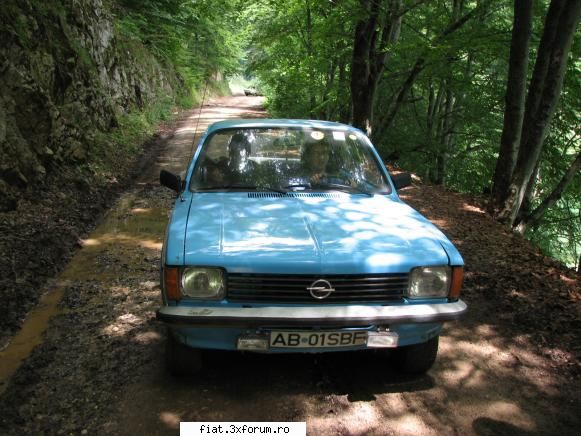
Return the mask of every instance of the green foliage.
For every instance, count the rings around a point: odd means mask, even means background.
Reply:
[[[176,106],[179,108],[186,109],[191,108],[196,106],[200,101],[196,92],[193,89],[192,92],[186,93],[181,95],[176,98]]]
[[[83,63],[85,67],[87,67],[92,70],[96,68],[95,62],[87,49],[81,45],[79,41],[75,38],[70,38],[69,41],[70,46],[75,53],[76,57]]]
[[[144,70],[144,74],[156,75],[160,65],[162,70],[177,71],[183,80],[183,87],[174,97],[161,92],[141,108],[125,108],[129,111],[116,114],[117,126],[106,132],[96,132],[95,143],[91,148],[90,164],[86,164],[81,169],[102,180],[109,178],[118,162],[126,162],[127,158],[138,153],[141,145],[153,135],[157,124],[171,120],[180,108],[190,108],[199,103],[205,88],[208,94],[223,95],[228,93],[227,83],[213,78],[234,72],[239,68],[241,36],[236,33],[235,25],[238,15],[236,3],[228,0],[217,1],[161,0],[119,0],[112,3],[115,19],[116,43],[119,48],[130,53]],[[89,60],[81,47],[73,46],[74,50],[83,63]],[[152,53],[159,64],[152,63]]]
[[[202,0],[198,1],[180,0],[141,1],[135,0],[119,0],[116,5],[117,25],[118,31],[130,39],[138,40],[159,58],[173,64],[190,85],[200,85],[209,77],[217,72],[227,75],[237,71],[241,50],[241,37],[237,32],[238,11],[236,2],[225,0]]]
[[[141,147],[146,141],[150,140],[160,122],[171,122],[179,112],[179,107],[190,108],[197,102],[196,94],[184,95],[178,103],[174,103],[170,97],[163,98],[141,111],[119,114],[117,118],[118,125],[108,132],[97,131],[95,134],[94,143],[91,149],[91,157],[86,164],[81,165],[78,170],[82,173],[89,173],[89,178],[97,183],[105,183],[113,178],[118,166],[134,157],[141,151]]]
[[[352,2],[342,2],[338,4],[322,0],[308,0],[276,3],[265,1],[254,4],[246,13],[253,23],[251,48],[249,50],[247,72],[258,76],[268,97],[268,109],[275,116],[339,119],[342,111],[349,103],[347,74],[341,80],[339,71],[348,67],[351,49],[350,44],[353,22]]]
[[[99,151],[99,155],[95,157],[99,160],[114,160],[117,153],[124,153],[127,149],[131,155],[138,151],[138,147],[154,134],[156,125],[160,122],[169,120],[176,109],[171,99],[167,98],[158,101],[154,104],[142,111],[134,111],[130,113],[121,114],[117,117],[118,125],[109,132],[105,133],[98,133],[96,140],[97,146],[93,149]]]
[[[227,81],[221,80],[214,80],[210,79],[207,84],[208,89],[206,93],[210,92],[213,95],[223,96],[230,95],[230,89]]]
[[[536,243],[545,254],[556,257],[568,265],[577,268],[581,251],[581,174],[577,174],[563,197],[552,207],[547,210],[541,223],[529,229],[526,236]],[[567,114],[562,110],[555,121],[552,133],[547,139],[539,170],[536,191],[531,207],[534,209],[552,190],[560,180],[570,164],[581,150],[581,142],[579,133],[567,128]]]
[[[21,44],[28,47],[33,43],[33,37],[30,24],[29,19],[22,11],[19,6],[11,2],[6,2],[0,9],[0,22],[5,23],[10,23],[10,25],[0,30],[0,34],[6,33],[7,34],[13,34]]]
[[[513,1],[464,1],[462,9],[453,11],[453,0],[411,1],[402,1],[403,7],[412,7],[403,16],[400,37],[396,44],[388,47],[389,55],[377,92],[374,110],[373,141],[386,161],[416,173],[429,182],[441,183],[460,192],[481,193],[489,189],[497,158],[503,122],[504,103],[513,17]],[[243,14],[250,39],[245,64],[248,75],[257,75],[267,96],[269,112],[274,116],[308,118],[348,121],[350,110],[350,69],[356,22],[367,14],[358,1],[292,0],[285,2],[263,0],[249,5]],[[579,31],[574,41],[558,112],[551,126],[531,207],[537,206],[559,181],[580,144],[578,126],[581,91],[581,40]],[[544,220],[527,234],[546,252],[573,267],[579,259],[581,235],[581,183],[578,176],[562,197],[547,213]],[[530,77],[549,0],[535,1],[535,10],[531,48]],[[403,101],[396,102],[396,98],[413,67],[421,59],[422,69]],[[460,17],[479,6],[479,14],[452,31],[447,31]],[[386,114],[397,104],[397,114],[392,124],[386,123]],[[388,0],[378,0],[385,11],[393,3]]]
[[[569,189],[569,194],[559,201],[545,213],[541,224],[530,229],[527,233],[527,237],[536,243],[546,255],[556,257],[564,263],[572,267],[578,268],[581,251],[581,233],[580,229],[581,217],[581,177],[577,176],[576,181]]]

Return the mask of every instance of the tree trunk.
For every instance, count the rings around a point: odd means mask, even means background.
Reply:
[[[529,226],[536,224],[542,217],[546,211],[560,199],[563,193],[581,168],[581,153],[579,153],[560,181],[549,195],[529,214],[520,221],[515,229],[520,233],[523,234]]]
[[[426,119],[426,136],[425,143],[427,148],[431,149],[434,142],[434,138],[438,136],[437,130],[439,126],[438,122],[441,118],[441,112],[442,102],[445,91],[445,81],[441,79],[436,94],[433,86],[430,82],[430,88],[428,100],[428,109]]]
[[[454,142],[452,125],[453,127],[455,104],[455,98],[447,82],[446,98],[442,123],[443,126],[440,141],[441,146],[440,147],[438,159],[438,176],[437,185],[445,186],[448,162]]]
[[[367,13],[366,17],[358,21],[355,32],[351,70],[352,124],[371,135],[373,120],[373,110],[378,83],[384,70],[389,52],[386,47],[397,42],[400,33],[402,16],[400,12],[401,6],[401,0],[389,0],[386,6],[379,0],[361,0],[362,9]]]
[[[512,227],[514,223],[522,203],[527,186],[539,159],[546,133],[557,104],[561,90],[567,62],[567,58],[581,11],[581,0],[553,0],[548,11],[543,34],[539,47],[538,55],[527,99],[518,156],[511,182],[500,203],[499,221],[503,222]]]
[[[449,156],[450,132],[450,118],[453,107],[453,96],[449,86],[449,79],[442,81],[438,92],[437,105],[434,109],[434,115],[437,120],[437,128],[435,134],[430,138],[430,142],[434,144],[433,153],[434,151],[434,167],[431,173],[431,182],[437,185],[444,186]]]
[[[337,98],[338,109],[337,110],[338,114],[337,114],[339,122],[347,124],[350,121],[351,109],[349,104],[342,104],[345,102],[341,99]],[[338,86],[339,90],[345,89],[348,85],[348,75],[346,69],[346,65],[342,58],[339,61]]]
[[[415,81],[425,67],[425,61],[423,58],[419,58],[414,65],[407,78],[400,88],[388,110],[387,114],[382,121],[381,126],[382,131],[388,130],[395,119],[395,118]]]
[[[538,184],[540,177],[540,161],[537,161],[537,165],[535,167],[524,192],[523,200],[520,208],[516,218],[513,227],[525,218],[529,214],[531,213],[532,207],[533,202],[535,197],[535,189]]]
[[[514,0],[514,16],[507,85],[505,100],[504,122],[499,154],[492,185],[493,204],[499,204],[504,194],[508,189],[517,158],[525,107],[525,102],[529,45],[532,26],[532,0]]]
[[[409,73],[406,79],[392,99],[385,116],[379,122],[377,138],[381,137],[383,133],[389,129],[394,121],[397,114],[402,106],[417,78],[426,66],[424,55],[422,55],[416,61]],[[464,26],[470,20],[486,10],[491,0],[484,0],[473,9],[456,20],[439,35],[430,42],[430,48],[439,45],[446,40],[447,37]]]
[[[362,9],[368,12],[368,17],[358,22],[355,29],[355,35],[351,70],[352,74],[350,88],[351,86],[352,104],[352,125],[366,131],[370,129],[371,109],[371,102],[372,98],[370,94],[369,84],[371,73],[370,59],[372,32],[377,20],[377,16],[379,7],[379,2],[361,1]]]
[[[313,49],[313,43],[312,28],[313,30],[311,7],[309,0],[305,0],[305,43],[307,55],[310,58],[312,58],[314,50]],[[308,73],[309,82],[311,89],[309,89],[309,110],[311,118],[316,118],[316,114],[315,109],[317,105],[316,96],[312,84],[314,83],[314,79],[316,75],[316,71],[311,68]]]
[[[328,120],[332,118],[333,114],[333,104],[332,100],[329,95],[334,85],[336,75],[337,63],[338,63],[336,59],[331,59],[329,67],[325,79],[325,86],[324,86],[321,98],[321,105],[320,114],[322,119]]]

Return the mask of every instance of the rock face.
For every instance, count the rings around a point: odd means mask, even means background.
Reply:
[[[102,132],[106,132],[117,126],[119,116],[134,109],[143,108],[160,98],[173,98],[177,90],[183,89],[181,78],[171,67],[163,65],[138,42],[128,39],[116,30],[112,14],[103,0],[4,0],[0,9],[0,211],[13,210],[24,193],[43,183],[52,173],[65,166],[90,164],[96,148],[95,136]]]

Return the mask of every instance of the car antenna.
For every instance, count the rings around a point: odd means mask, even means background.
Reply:
[[[198,116],[191,145],[190,154],[190,162],[193,158],[193,152],[194,146],[196,142],[197,128],[198,130],[199,122],[201,117],[202,109],[204,105],[207,88],[209,79],[207,78],[206,78],[205,82],[203,95],[199,110]],[[184,202],[184,200],[182,195],[180,191],[180,200]],[[188,166],[189,168],[189,164],[188,162]]]

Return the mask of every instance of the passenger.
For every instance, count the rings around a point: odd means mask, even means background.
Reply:
[[[236,133],[232,137],[228,145],[228,168],[230,181],[232,184],[247,183],[251,183],[256,164],[251,160],[249,159],[251,152],[251,147],[250,143],[245,135],[240,133]]]
[[[215,161],[207,158],[204,168],[204,174],[203,179],[207,187],[225,186],[229,183],[228,159],[226,157],[222,157]]]

